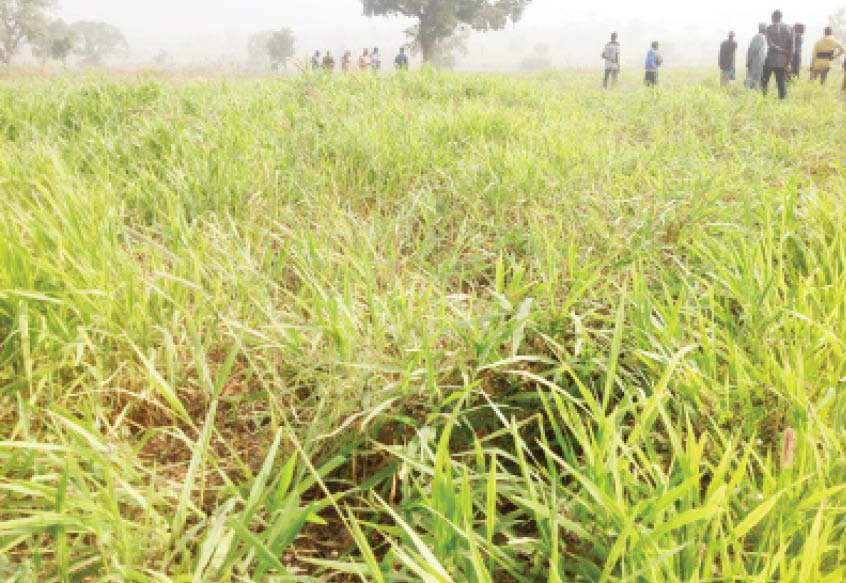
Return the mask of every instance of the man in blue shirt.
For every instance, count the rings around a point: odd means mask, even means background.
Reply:
[[[646,86],[653,86],[657,85],[658,79],[658,71],[663,63],[663,59],[659,52],[659,42],[653,42],[650,50],[647,56],[645,67],[646,70],[645,81]]]

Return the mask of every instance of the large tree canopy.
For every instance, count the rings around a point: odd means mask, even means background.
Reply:
[[[531,0],[362,0],[365,16],[381,15],[386,16],[400,15],[417,19],[417,24],[406,31],[422,54],[425,61],[430,61],[436,56],[438,43],[450,38],[458,31],[464,29],[483,31],[503,29],[509,21],[514,22],[518,21]]]
[[[17,53],[24,41],[33,42],[39,38],[44,32],[48,21],[46,12],[55,5],[53,0],[0,0],[0,60],[8,64]]]

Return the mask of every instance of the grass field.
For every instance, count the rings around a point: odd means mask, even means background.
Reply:
[[[841,583],[846,578],[846,115],[836,87],[796,86],[788,102],[717,88],[717,78],[670,72],[657,92],[643,89],[635,72],[614,92],[601,92],[596,75],[474,76],[424,71],[385,78],[300,77],[286,80],[189,80],[20,77],[0,85],[0,579],[14,583],[82,581],[156,583],[337,581],[400,582],[658,582]]]

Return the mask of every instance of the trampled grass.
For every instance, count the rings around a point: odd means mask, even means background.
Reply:
[[[720,92],[714,80],[671,74],[656,93],[639,87],[634,77],[610,94],[597,89],[595,75],[469,76],[424,71],[403,77],[179,81],[90,78],[15,79],[0,86],[0,574],[6,581],[259,582],[344,580],[440,582],[839,582],[846,579],[846,186],[844,101],[833,88],[797,86],[786,104],[740,91]]]

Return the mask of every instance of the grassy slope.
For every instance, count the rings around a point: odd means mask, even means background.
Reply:
[[[0,87],[0,440],[0,573],[17,581],[94,577],[103,581],[279,581],[283,569],[305,580],[327,568],[375,581],[839,581],[846,577],[846,363],[844,106],[833,88],[801,87],[785,105],[740,92],[728,94],[694,78],[668,77],[668,87],[653,94],[631,81],[611,94],[598,91],[593,76],[478,77],[422,72],[405,78],[179,82],[90,79],[17,80]],[[796,456],[786,465],[781,448],[786,428],[795,428]]]

